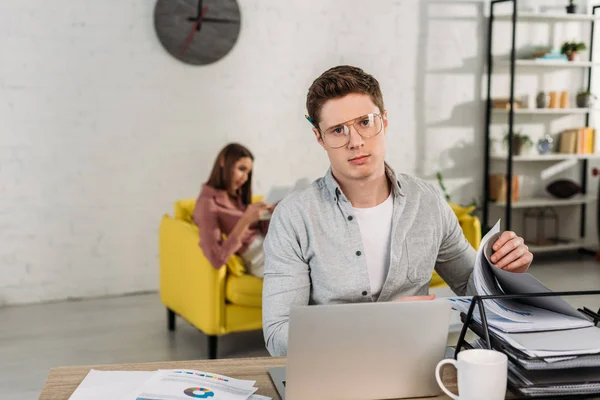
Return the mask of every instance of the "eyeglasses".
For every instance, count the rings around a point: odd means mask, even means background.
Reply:
[[[322,131],[318,128],[321,133],[322,138],[329,148],[340,148],[346,146],[350,141],[350,127],[353,126],[358,134],[363,138],[367,139],[376,136],[382,131],[383,125],[383,119],[380,113],[371,113],[333,126]]]

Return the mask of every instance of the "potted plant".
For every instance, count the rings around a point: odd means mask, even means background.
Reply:
[[[563,54],[567,56],[569,61],[574,61],[578,53],[587,49],[585,43],[581,42],[564,42],[561,48],[561,54]]]
[[[531,139],[528,135],[522,134],[521,131],[513,132],[513,139],[512,143],[513,151],[513,155],[520,156],[524,146],[531,146],[533,143]],[[504,138],[504,144],[508,147],[508,140],[509,136],[507,132]]]
[[[594,102],[597,98],[597,96],[593,95],[590,91],[584,90],[577,92],[576,99],[576,103],[577,107],[582,108],[591,108]]]
[[[576,6],[573,2],[573,0],[569,0],[569,4],[566,7],[566,12],[569,14],[575,14],[576,12]]]

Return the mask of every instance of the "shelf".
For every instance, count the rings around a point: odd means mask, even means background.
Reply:
[[[596,62],[584,61],[568,61],[554,60],[532,59],[517,59],[514,64],[518,67],[524,67],[569,68],[579,68],[600,66],[600,63]],[[501,58],[494,61],[498,64],[502,66],[510,66],[510,59]]]
[[[558,199],[549,197],[547,198],[543,197],[535,198],[523,198],[516,202],[512,202],[512,208],[533,208],[540,207],[563,206],[568,206],[579,205],[593,202],[598,199],[594,196],[588,196],[578,195],[568,199]],[[503,202],[490,202],[490,206],[497,207],[506,207],[506,202],[502,201]]]
[[[535,255],[536,254],[547,252],[565,251],[572,250],[576,250],[583,247],[584,243],[580,241],[573,241],[566,243],[560,243],[549,245],[539,245],[527,244],[529,251]]]
[[[525,12],[517,12],[517,21],[538,21],[542,22],[546,21],[553,22],[557,22],[561,21],[568,22],[574,21],[581,22],[600,20],[600,15],[584,14],[541,13]],[[512,20],[512,14],[495,15],[494,19],[499,20]]]
[[[542,162],[557,161],[572,160],[595,159],[600,159],[600,154],[560,154],[552,153],[554,154],[540,155],[529,155],[513,156],[512,158],[513,162]],[[492,155],[491,158],[492,160],[501,161],[507,161],[507,155]]]
[[[585,114],[591,112],[597,111],[599,109],[587,108],[567,108],[563,109],[559,108],[552,109],[548,108],[542,109],[515,109],[514,112],[515,115],[521,114],[522,115],[557,115],[580,114]],[[495,114],[508,114],[508,109],[498,108],[492,108],[492,112]]]

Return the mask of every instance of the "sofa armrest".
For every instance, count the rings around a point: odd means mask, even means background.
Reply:
[[[476,251],[479,247],[482,236],[481,224],[479,219],[475,216],[470,215],[466,215],[459,218],[459,223],[462,229],[464,235],[467,240]]]
[[[227,271],[225,266],[216,270],[204,255],[198,243],[199,237],[197,228],[192,224],[165,215],[161,222],[159,232],[160,286],[160,293],[161,301],[169,308],[208,335],[216,335],[224,333],[225,317],[225,282]]]

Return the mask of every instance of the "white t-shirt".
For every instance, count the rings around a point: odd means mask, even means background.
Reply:
[[[359,227],[362,239],[370,281],[371,292],[374,297],[377,297],[381,291],[389,269],[390,259],[391,234],[393,210],[393,198],[391,192],[387,199],[382,203],[374,207],[368,208],[353,208]]]

